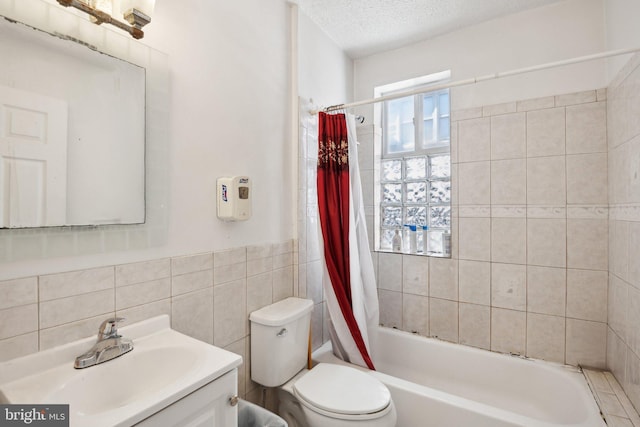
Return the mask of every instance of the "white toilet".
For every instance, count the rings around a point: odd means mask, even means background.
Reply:
[[[251,329],[251,380],[267,387],[279,387],[280,406],[279,413],[291,427],[395,427],[397,416],[388,388],[377,379],[365,372],[348,366],[324,363],[319,364],[310,370],[306,370],[310,321],[313,303],[310,299],[288,298],[250,313]]]

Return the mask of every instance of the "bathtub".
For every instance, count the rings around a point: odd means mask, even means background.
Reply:
[[[535,427],[607,427],[583,375],[577,368],[501,354],[415,335],[397,330],[381,327],[373,356],[377,371],[369,371],[389,388],[398,413],[397,427],[508,427],[518,426]],[[330,341],[314,352],[313,357],[316,362],[345,363],[332,355]]]

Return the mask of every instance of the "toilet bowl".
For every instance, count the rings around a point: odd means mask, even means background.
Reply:
[[[308,337],[311,311],[313,307],[312,301],[298,298],[288,298],[250,314],[251,327],[252,365],[251,377],[254,381],[268,387],[277,387],[280,404],[278,414],[292,427],[394,427],[397,419],[395,408],[389,391],[383,383],[365,372],[348,366],[325,363],[318,364],[310,370],[306,369]]]

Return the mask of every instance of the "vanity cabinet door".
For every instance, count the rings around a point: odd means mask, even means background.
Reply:
[[[159,426],[168,427],[237,427],[238,409],[237,404],[230,404],[230,399],[237,395],[237,368],[185,397],[136,425],[138,427],[155,427]]]

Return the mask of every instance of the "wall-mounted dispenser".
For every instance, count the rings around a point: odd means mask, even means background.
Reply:
[[[251,182],[248,176],[237,176],[233,177],[222,177],[217,179],[217,215],[219,219],[226,221],[246,220],[250,218],[252,213],[251,202]]]

